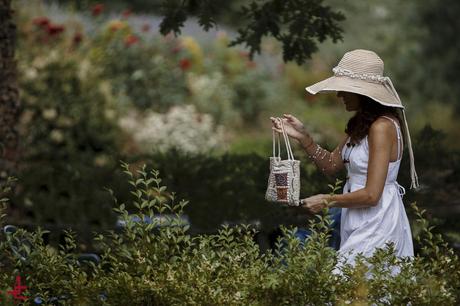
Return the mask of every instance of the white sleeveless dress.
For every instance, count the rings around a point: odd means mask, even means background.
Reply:
[[[392,118],[383,116],[392,121],[396,128],[398,137],[398,160],[389,164],[388,172],[384,188],[381,197],[376,206],[363,208],[342,208],[341,223],[341,241],[339,253],[345,257],[346,262],[353,264],[358,253],[368,257],[372,255],[376,248],[383,248],[387,242],[393,242],[397,257],[414,256],[412,237],[410,226],[402,200],[405,191],[403,187],[396,182],[401,160],[402,136],[399,125]],[[342,193],[352,192],[364,188],[366,183],[369,152],[368,138],[367,136],[358,144],[351,146],[349,137],[342,151],[342,158],[350,161],[345,163],[348,174],[347,180]]]

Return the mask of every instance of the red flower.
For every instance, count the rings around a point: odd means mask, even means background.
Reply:
[[[80,32],[78,32],[74,34],[73,39],[73,44],[76,45],[80,44],[83,38],[83,34]]]
[[[132,11],[129,9],[125,9],[122,13],[122,17],[125,18],[127,18],[132,15]]]
[[[142,32],[149,32],[151,27],[150,24],[146,23],[145,22],[142,26]]]
[[[37,17],[32,20],[33,24],[40,27],[44,27],[49,25],[50,24],[50,20],[46,17]]]
[[[104,4],[95,4],[91,9],[91,11],[93,16],[97,16],[101,14],[103,12],[104,8]]]
[[[46,28],[47,33],[51,36],[57,35],[61,33],[65,30],[65,27],[63,25],[49,24],[48,23],[47,30]]]
[[[136,36],[131,34],[127,36],[126,36],[124,40],[124,42],[126,46],[130,46],[135,44],[139,42],[139,38]]]
[[[191,66],[191,61],[189,59],[185,58],[180,61],[180,68],[184,71],[190,68]]]

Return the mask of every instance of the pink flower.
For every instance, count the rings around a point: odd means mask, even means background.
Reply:
[[[185,58],[186,59],[182,59],[179,64],[181,69],[184,71],[190,68],[191,66],[191,61],[189,59]]]
[[[101,14],[103,11],[105,7],[104,8],[104,4],[95,4],[91,9],[92,14],[93,16],[97,16]]]
[[[127,36],[126,36],[124,40],[125,45],[128,47],[135,44],[139,42],[139,38],[136,36],[131,34]]]

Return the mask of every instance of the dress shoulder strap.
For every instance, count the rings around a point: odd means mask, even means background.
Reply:
[[[402,154],[401,150],[402,144],[402,137],[400,128],[398,123],[393,119],[387,116],[383,116],[385,115],[381,116],[381,117],[389,119],[391,121],[392,121],[396,128],[398,141],[398,150],[397,152],[398,160],[402,158]]]

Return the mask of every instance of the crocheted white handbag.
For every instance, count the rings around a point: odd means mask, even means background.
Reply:
[[[300,161],[294,159],[288,136],[285,131],[283,120],[279,118],[276,119],[279,120],[285,144],[288,157],[286,160],[281,160],[281,152],[279,134],[278,132],[275,138],[275,131],[273,131],[273,155],[270,159],[270,173],[268,181],[268,185],[265,196],[266,200],[273,202],[278,202],[292,206],[299,206],[300,182]],[[277,137],[277,146],[278,152],[276,152],[275,139]]]

